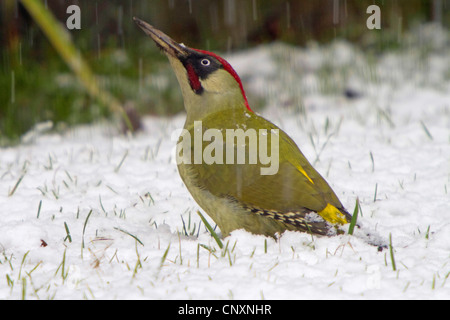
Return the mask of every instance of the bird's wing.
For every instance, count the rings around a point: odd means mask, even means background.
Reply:
[[[208,164],[204,162],[190,165],[190,168],[197,186],[206,190],[218,197],[231,198],[250,208],[258,208],[272,211],[282,215],[292,213],[304,216],[311,212],[326,213],[324,219],[328,220],[326,215],[331,215],[330,222],[338,222],[342,223],[346,220],[338,219],[334,221],[333,216],[346,213],[333,191],[322,177],[309,163],[295,144],[283,131],[279,130],[279,152],[278,171],[272,175],[263,175],[260,169],[267,168],[268,164],[262,164],[260,160],[255,164],[249,164],[250,148],[245,148],[245,158],[247,162],[243,164],[233,163],[226,163],[225,159],[227,150],[226,145],[229,141],[224,141],[223,150],[223,163],[216,163]],[[261,125],[256,123],[258,128],[264,127],[270,130],[277,127],[262,118],[265,122]],[[234,151],[238,153],[238,146],[234,141]],[[248,127],[254,127],[255,123],[247,122]],[[204,142],[203,151],[208,146],[209,142]]]

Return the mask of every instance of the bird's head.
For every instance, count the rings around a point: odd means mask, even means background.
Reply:
[[[251,111],[240,79],[236,72],[226,60],[215,54],[207,51],[197,49],[189,48],[183,44],[179,44],[162,32],[149,24],[137,18],[133,18],[140,28],[153,39],[157,46],[161,48],[168,58],[176,75],[181,88],[188,117],[193,121],[198,120],[211,113],[225,109],[232,108],[245,108]]]

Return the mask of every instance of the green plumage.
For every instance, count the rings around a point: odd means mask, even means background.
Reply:
[[[269,167],[258,160],[256,164],[249,164],[249,139],[245,140],[246,160],[245,164],[227,164],[225,141],[223,148],[223,159],[222,164],[206,164],[203,160],[202,164],[194,164],[194,127],[192,122],[185,127],[190,133],[191,143],[191,164],[180,163],[179,168],[181,177],[197,202],[215,221],[225,235],[234,229],[242,228],[254,233],[261,233],[272,236],[277,232],[281,233],[286,230],[298,230],[321,234],[327,234],[331,225],[321,219],[306,218],[309,213],[322,211],[329,203],[337,208],[349,219],[350,215],[346,212],[338,198],[328,184],[310,164],[290,137],[276,126],[263,118],[245,109],[227,109],[209,115],[202,120],[202,126],[203,134],[208,128],[221,129],[225,140],[225,129],[232,129],[255,130],[266,129],[270,133],[272,129],[279,129],[279,168],[277,173],[273,175],[261,175],[260,168]],[[240,214],[226,217],[229,212],[222,207],[228,203],[230,208],[239,208]],[[271,133],[267,134],[267,144],[270,153]],[[203,141],[203,150],[213,142]],[[306,172],[307,177],[297,168],[301,167]]]

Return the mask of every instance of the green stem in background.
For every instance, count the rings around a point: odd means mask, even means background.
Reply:
[[[392,244],[392,236],[390,232],[389,237],[389,247],[391,260],[393,271],[396,271],[396,265],[394,255],[394,250]]]
[[[22,3],[38,25],[42,30],[52,45],[65,62],[72,70],[90,95],[109,108],[111,112],[120,114],[123,118],[129,130],[133,132],[133,127],[127,114],[119,101],[108,92],[103,90],[99,87],[94,75],[89,67],[83,59],[80,53],[75,47],[70,38],[70,34],[55,18],[50,11],[45,8],[40,0],[21,0]]]

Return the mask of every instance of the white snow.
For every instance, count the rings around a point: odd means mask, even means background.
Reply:
[[[423,61],[419,54],[392,53],[381,56],[373,66],[366,63],[363,54],[349,44],[341,42],[325,47],[294,48],[280,44],[265,46],[227,57],[244,81],[250,97],[263,97],[268,105],[261,113],[279,125],[295,140],[307,157],[325,177],[351,213],[357,197],[361,200],[362,214],[358,220],[363,226],[352,236],[319,237],[297,232],[286,232],[278,241],[238,230],[222,240],[226,248],[221,249],[199,221],[198,207],[182,183],[174,161],[175,142],[171,137],[173,131],[183,126],[184,115],[168,118],[144,118],[145,130],[134,137],[121,136],[113,125],[104,123],[73,128],[62,134],[34,132],[20,145],[0,150],[0,299],[278,299],[450,299],[450,106],[449,49],[431,54]],[[389,249],[380,252],[364,239],[367,230],[387,242],[391,234],[396,268],[394,272]],[[362,95],[356,99],[347,99],[338,92],[352,84]],[[323,78],[318,73],[325,63],[331,66],[331,73]],[[324,94],[329,89],[335,94]]]

